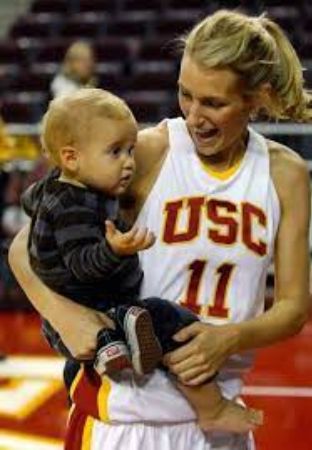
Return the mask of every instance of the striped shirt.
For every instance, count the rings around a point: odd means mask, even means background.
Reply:
[[[77,302],[101,311],[106,311],[117,304],[132,303],[138,298],[143,273],[139,265],[138,255],[128,256],[119,256],[113,253],[105,239],[105,220],[109,218],[114,221],[119,230],[125,231],[125,226],[118,217],[118,200],[108,197],[97,191],[76,186],[58,181],[56,172],[52,171],[49,175],[39,182],[32,186],[23,194],[22,203],[25,210],[32,218],[31,229],[28,246],[31,265],[36,274],[42,279],[44,283],[60,294],[67,296]]]

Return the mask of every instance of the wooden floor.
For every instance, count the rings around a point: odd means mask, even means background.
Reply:
[[[0,450],[61,450],[67,414],[66,395],[62,386],[62,369],[63,361],[51,352],[40,335],[38,318],[33,314],[14,314],[0,313],[0,350],[8,356],[0,362]],[[247,404],[265,410],[265,424],[256,434],[257,450],[312,450],[312,323],[309,323],[298,337],[260,352],[253,370],[246,378],[245,399]]]

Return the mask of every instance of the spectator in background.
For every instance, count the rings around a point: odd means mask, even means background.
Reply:
[[[54,98],[63,94],[69,94],[83,87],[96,87],[96,79],[94,74],[95,66],[95,57],[93,49],[87,42],[81,41],[76,41],[67,49],[62,67],[60,71],[51,82],[51,93],[53,98]]]

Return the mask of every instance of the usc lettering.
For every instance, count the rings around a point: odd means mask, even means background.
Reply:
[[[168,244],[184,243],[193,240],[198,236],[200,227],[201,220],[206,216],[208,220],[207,238],[217,244],[224,245],[233,245],[241,239],[242,243],[250,250],[259,256],[264,256],[267,252],[267,243],[257,237],[253,227],[257,225],[265,228],[267,223],[266,216],[264,212],[259,207],[247,202],[238,205],[230,201],[212,198],[208,199],[204,197],[194,197],[174,201],[166,203],[164,210],[165,218],[163,234],[163,241]],[[187,214],[186,226],[181,229],[181,221],[180,217],[183,212]]]

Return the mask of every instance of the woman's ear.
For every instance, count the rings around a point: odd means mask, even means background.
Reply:
[[[272,87],[270,83],[267,82],[260,85],[252,96],[251,107],[251,116],[257,116],[259,112],[267,110],[267,108],[272,102],[272,98],[273,92]]]
[[[65,146],[60,149],[60,154],[61,166],[66,170],[73,173],[77,172],[77,171],[79,167],[79,152],[75,147],[69,146]]]

